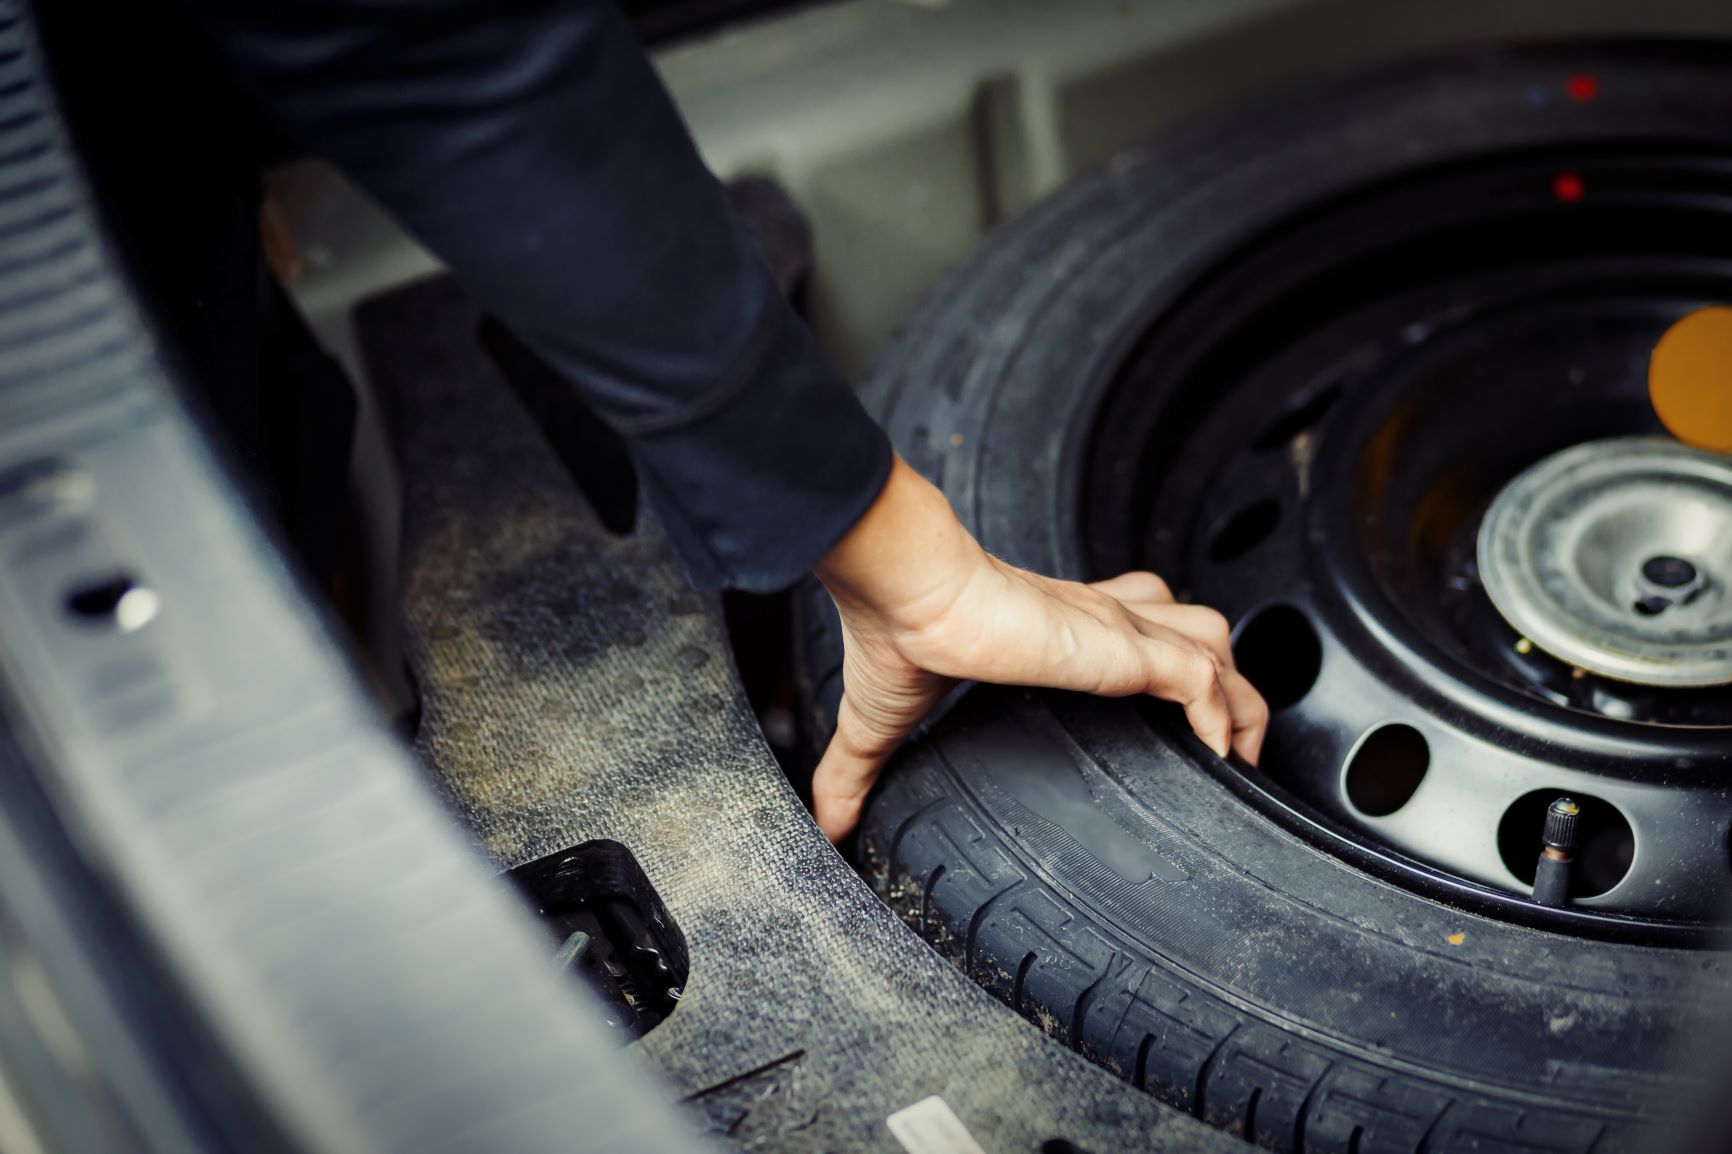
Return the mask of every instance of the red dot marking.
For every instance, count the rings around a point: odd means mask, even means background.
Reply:
[[[1552,185],[1553,194],[1558,201],[1565,203],[1574,203],[1582,199],[1585,189],[1582,179],[1576,174],[1569,172],[1561,172],[1554,177]]]
[[[1577,103],[1585,103],[1593,100],[1598,95],[1599,85],[1597,77],[1591,74],[1574,74],[1567,79],[1565,89],[1568,96]]]

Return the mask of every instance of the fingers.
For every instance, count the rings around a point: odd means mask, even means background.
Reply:
[[[1215,754],[1225,757],[1230,748],[1234,729],[1233,717],[1216,660],[1202,645],[1176,634],[1170,639],[1150,638],[1155,669],[1148,692],[1181,705],[1194,732]]]
[[[1165,608],[1158,616],[1166,625],[1202,646],[1216,662],[1219,683],[1231,717],[1231,749],[1252,765],[1257,765],[1269,718],[1269,710],[1260,693],[1236,668],[1231,648],[1230,628],[1225,618],[1213,609],[1190,605],[1173,605]]]
[[[1156,624],[1175,631],[1200,644],[1216,661],[1222,670],[1236,667],[1231,648],[1231,633],[1229,623],[1221,613],[1206,606],[1174,603],[1143,608],[1128,606],[1141,617]]]
[[[829,840],[837,843],[855,828],[866,796],[895,744],[862,732],[856,713],[845,694],[839,710],[836,729],[814,774],[812,786],[814,819]]]
[[[1231,749],[1252,766],[1257,765],[1268,724],[1270,712],[1264,699],[1246,678],[1235,670],[1222,670],[1220,681],[1232,718]]]
[[[1060,661],[1044,654],[1028,681],[1110,695],[1146,693],[1179,703],[1200,739],[1221,757],[1234,749],[1254,763],[1267,725],[1267,710],[1257,692],[1234,667],[1229,622],[1218,612],[1205,606],[1176,603],[1167,584],[1151,572],[1131,572],[1091,585],[1092,592],[1108,596],[1117,612],[1104,614],[1073,601],[1064,582],[1041,581],[1038,585],[1063,627],[1053,634],[1067,638]]]
[[[1178,633],[1201,646],[1215,662],[1218,681],[1231,718],[1230,748],[1252,765],[1257,765],[1269,718],[1269,710],[1261,695],[1236,668],[1232,652],[1230,627],[1225,617],[1209,607],[1174,603],[1127,602],[1127,607],[1146,622]]]
[[[1154,573],[1143,571],[1130,571],[1109,579],[1092,583],[1091,587],[1128,605],[1136,603],[1163,604],[1174,604],[1174,595],[1165,581]]]
[[[1159,625],[1174,629],[1203,644],[1223,665],[1232,666],[1230,627],[1225,617],[1217,611],[1202,605],[1178,603],[1166,582],[1156,574],[1142,571],[1132,571],[1107,580],[1093,583],[1090,588],[1112,597],[1134,613]]]

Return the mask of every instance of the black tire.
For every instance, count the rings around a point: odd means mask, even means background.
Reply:
[[[1210,757],[1166,712],[1063,695],[977,689],[892,766],[861,827],[860,858],[884,898],[946,956],[1052,1035],[1164,1100],[1271,1149],[1344,1152],[1625,1150],[1675,1115],[1679,1045],[1729,970],[1720,953],[1546,932],[1451,907],[1353,868],[1256,812],[1209,770]],[[862,390],[907,460],[939,485],[992,552],[1038,571],[1089,579],[1078,497],[1092,426],[1114,367],[1206,267],[1290,214],[1348,190],[1431,165],[1504,150],[1601,140],[1727,145],[1732,59],[1717,51],[1649,45],[1492,51],[1411,64],[1210,119],[1116,159],[1003,231],[934,294],[876,367]],[[813,714],[827,724],[841,691],[840,637],[821,591],[808,587],[802,602],[802,670]],[[1593,100],[1564,99],[1568,76],[1597,76]],[[1527,98],[1537,87],[1561,95],[1543,104]]]

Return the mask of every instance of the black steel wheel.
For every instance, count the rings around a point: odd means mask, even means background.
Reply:
[[[1596,459],[1635,448],[1622,439],[1664,433],[1646,398],[1647,355],[1670,323],[1696,306],[1732,298],[1732,164],[1709,147],[1651,142],[1640,145],[1577,144],[1472,158],[1338,198],[1225,262],[1150,335],[1113,388],[1084,492],[1094,572],[1150,567],[1236,621],[1238,658],[1278,708],[1262,782],[1278,786],[1352,836],[1512,895],[1531,887],[1545,805],[1569,795],[1586,808],[1572,886],[1582,930],[1602,909],[1673,925],[1714,917],[1732,879],[1725,834],[1732,815],[1723,775],[1732,740],[1732,693],[1724,686],[1648,686],[1593,673],[1544,651],[1504,621],[1479,576],[1476,545],[1486,509],[1527,469],[1572,447]],[[1634,511],[1653,521],[1683,497],[1665,489]],[[1715,604],[1721,633],[1732,631],[1732,604]],[[1640,623],[1645,604],[1623,608]]]
[[[1727,979],[1713,927],[1732,876],[1732,692],[1672,668],[1611,677],[1515,628],[1480,576],[1487,509],[1586,452],[1632,507],[1603,583],[1627,633],[1670,637],[1668,653],[1711,654],[1732,601],[1691,600],[1689,614],[1642,611],[1673,550],[1707,590],[1716,547],[1681,537],[1653,496],[1701,462],[1663,437],[1644,395],[1647,353],[1672,320],[1732,296],[1732,56],[1723,49],[1652,44],[1488,51],[1406,65],[1220,114],[1118,158],[1001,233],[920,310],[864,388],[906,457],[941,486],[987,547],[1019,565],[1082,579],[1146,567],[1233,620],[1237,655],[1277,710],[1261,770],[1213,758],[1161,704],[979,690],[902,755],[865,818],[861,857],[882,894],[947,955],[1049,1032],[1147,1090],[1271,1148],[1297,1150],[1625,1150],[1671,1115],[1679,1043]],[[1564,903],[1531,896],[1548,805],[1573,798],[1578,841]],[[814,597],[804,662],[818,714],[840,694],[840,646]],[[1712,523],[1722,497],[1712,476],[1699,486]]]

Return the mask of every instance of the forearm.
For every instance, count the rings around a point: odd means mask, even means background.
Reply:
[[[889,469],[890,447],[795,315],[694,148],[655,72],[613,4],[592,0],[526,0],[504,5],[480,0],[186,0],[195,5],[242,80],[287,130],[343,168],[452,269],[470,293],[578,388],[598,414],[628,438],[640,475],[680,552],[702,583],[761,589],[787,584],[811,566],[873,499]]]

